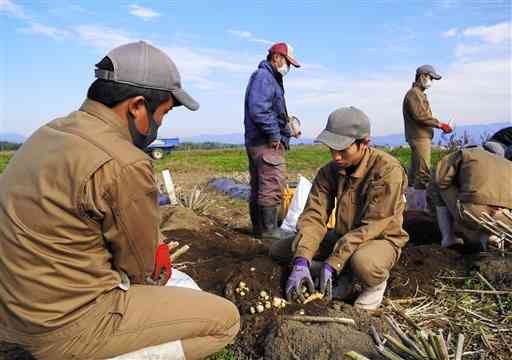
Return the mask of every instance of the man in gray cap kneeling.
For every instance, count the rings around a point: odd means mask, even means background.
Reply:
[[[96,76],[80,109],[40,127],[18,150],[0,178],[0,336],[0,340],[20,344],[38,360],[65,359],[105,359],[121,355],[120,359],[198,359],[220,350],[235,337],[239,329],[239,314],[235,305],[222,297],[191,289],[165,286],[171,275],[169,247],[161,241],[158,190],[150,158],[143,151],[155,138],[165,115],[175,107],[182,105],[196,111],[200,105],[182,89],[179,73],[174,63],[164,52],[144,42],[136,42],[115,48],[96,65]]]
[[[442,78],[431,65],[423,65],[416,69],[415,81],[410,89],[405,96],[403,103],[403,112],[405,132],[405,137],[411,148],[411,166],[409,170],[409,179],[413,188],[408,193],[408,209],[427,210],[426,192],[427,186],[430,181],[431,153],[431,145],[434,132],[432,128],[439,128],[445,133],[451,133],[453,128],[447,123],[443,123],[433,116],[425,91],[431,86],[433,80],[439,80]]]
[[[355,276],[364,283],[364,290],[357,298],[354,306],[369,310],[377,309],[382,302],[390,270],[398,261],[402,247],[408,242],[408,235],[402,227],[405,204],[404,192],[407,187],[407,177],[399,161],[387,153],[369,147],[370,125],[368,117],[360,110],[354,107],[339,109],[330,114],[325,130],[316,139],[327,146],[331,152],[332,160],[320,169],[315,179],[305,208],[297,225],[298,233],[295,239],[275,241],[269,253],[278,262],[292,262],[293,268],[286,285],[287,299],[304,301],[303,286],[307,287],[310,294],[318,290],[329,300],[333,297],[343,299],[351,295]],[[336,205],[336,229],[329,231],[326,225]],[[319,290],[314,287],[313,276],[319,279]]]

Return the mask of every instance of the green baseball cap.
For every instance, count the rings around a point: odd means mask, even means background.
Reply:
[[[358,139],[362,139],[368,137],[370,134],[370,121],[367,115],[356,107],[351,106],[340,108],[334,111],[329,115],[326,127],[318,136],[316,140],[335,150],[343,150],[353,143]]]

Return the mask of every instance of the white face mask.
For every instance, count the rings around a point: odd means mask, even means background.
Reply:
[[[286,76],[290,69],[289,65],[286,63],[281,66],[282,67],[277,68],[277,70],[283,77]]]
[[[424,78],[422,82],[422,86],[426,89],[430,88],[432,83],[432,80],[429,78]]]

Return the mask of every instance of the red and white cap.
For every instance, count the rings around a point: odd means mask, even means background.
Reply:
[[[269,50],[270,55],[271,54],[275,53],[283,55],[288,61],[290,63],[297,68],[301,66],[294,58],[293,53],[293,47],[290,45],[286,43],[282,42],[278,43],[275,43]]]

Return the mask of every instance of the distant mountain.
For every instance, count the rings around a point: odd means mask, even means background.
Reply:
[[[462,125],[456,127],[454,133],[457,138],[466,135],[475,143],[481,143],[483,139],[487,138],[500,129],[505,127],[512,126],[512,123],[503,122],[501,123],[484,124],[472,125]],[[405,144],[405,138],[403,134],[391,134],[389,135],[372,137],[372,142],[374,145],[385,146],[389,146],[393,147]],[[435,135],[433,141],[434,145],[439,143],[443,144],[448,142],[451,135],[445,135],[439,130],[435,130]]]
[[[203,134],[190,137],[182,138],[181,137],[180,142],[203,143],[207,142],[211,142],[227,144],[244,144],[244,135],[240,133],[230,133],[228,134],[210,134],[212,135]]]
[[[4,141],[14,143],[23,143],[26,139],[26,137],[22,135],[14,133],[0,133],[0,141]]]
[[[500,129],[508,126],[512,126],[512,123],[502,122],[501,123],[497,123],[477,125],[467,125],[457,126],[455,130],[455,135],[458,137],[462,136],[466,134],[475,142],[480,143],[483,137],[489,136]],[[214,134],[210,135],[204,134],[181,139],[182,142],[202,143],[207,142],[211,142],[229,144],[244,144],[244,136],[240,133],[231,133],[229,134]],[[377,136],[372,137],[372,144],[382,146],[397,146],[405,144],[405,138],[403,134],[389,134],[391,135]],[[449,135],[442,136],[440,130],[436,130],[433,142],[434,144],[443,143],[449,142]],[[313,144],[315,139],[307,138],[301,138],[299,139],[292,139],[292,144]]]

